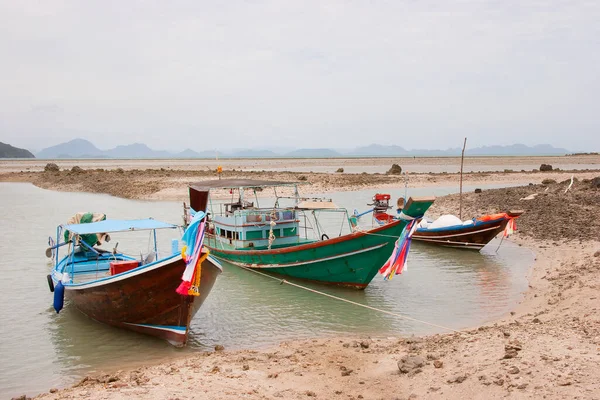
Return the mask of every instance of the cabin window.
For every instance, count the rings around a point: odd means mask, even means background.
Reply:
[[[276,212],[272,215],[274,216],[273,219],[274,221],[278,221],[280,219],[279,212]],[[271,222],[271,214],[269,213],[270,214],[265,214],[265,221],[269,222],[270,220]]]
[[[251,223],[263,222],[262,221],[262,215],[258,214],[250,214],[246,216],[246,222]]]
[[[282,220],[290,220],[294,219],[294,212],[290,210],[286,211],[283,211],[282,214]]]

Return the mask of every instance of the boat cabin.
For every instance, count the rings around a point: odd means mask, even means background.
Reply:
[[[190,207],[194,210],[208,210],[209,224],[206,235],[205,244],[210,247],[223,248],[239,250],[258,250],[270,248],[285,247],[314,242],[322,236],[321,227],[318,222],[310,222],[305,212],[319,210],[342,211],[330,201],[307,201],[298,196],[297,183],[250,180],[238,180],[225,179],[203,182],[190,186]],[[260,207],[257,193],[267,187],[293,187],[294,196],[280,196],[275,189],[275,207]],[[237,201],[231,201],[217,204],[213,204],[207,193],[220,189],[228,190],[232,197],[235,189],[238,198]],[[288,206],[279,206],[280,199],[287,199],[292,203]],[[254,201],[244,200],[244,194],[252,193],[255,197]],[[315,238],[307,238],[309,230],[316,231]]]

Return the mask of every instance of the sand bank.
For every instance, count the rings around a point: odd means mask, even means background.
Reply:
[[[61,191],[101,193],[132,199],[184,201],[188,200],[188,185],[203,180],[218,179],[213,169],[202,170],[157,168],[140,169],[125,169],[114,166],[113,161],[106,161],[105,168],[111,165],[112,169],[99,168],[87,169],[80,168],[62,169],[58,172],[9,172],[10,168],[0,168],[0,182],[30,182],[42,188]],[[373,174],[363,173],[306,173],[267,171],[242,171],[226,168],[220,177],[286,181],[298,181],[309,184],[302,188],[301,194],[307,196],[324,194],[335,191],[352,191],[368,189],[384,190],[403,187],[407,184],[408,188],[442,186],[454,186],[458,188],[459,173],[415,173],[404,175]],[[545,172],[481,172],[465,173],[463,179],[464,185],[508,185],[538,183],[548,180],[564,181],[574,175],[579,179],[590,179],[600,174],[600,170],[592,171],[560,171]]]

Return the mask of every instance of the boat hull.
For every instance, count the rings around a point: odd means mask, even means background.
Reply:
[[[223,261],[239,266],[299,279],[334,285],[363,289],[367,286],[391,254],[396,241],[405,225],[406,221],[396,221],[368,231],[360,231],[339,237],[311,243],[268,250],[238,250],[217,248],[208,246],[213,256]]]
[[[175,292],[181,281],[181,277],[185,268],[185,263],[179,255],[155,263],[102,279],[85,283],[65,285],[65,298],[84,314],[97,321],[164,339],[177,346],[184,346],[187,340],[190,322],[209,294],[217,277],[221,272],[220,266],[209,257],[203,262],[199,296],[182,296]]]
[[[493,239],[496,235],[504,230],[510,218],[501,218],[484,222],[479,222],[473,225],[459,226],[429,230],[425,229],[417,229],[413,235],[413,240],[424,243],[445,247],[473,250],[479,251]]]

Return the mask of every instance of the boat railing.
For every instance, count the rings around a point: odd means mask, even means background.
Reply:
[[[254,208],[250,209],[238,210],[232,213],[226,213],[220,216],[233,217],[237,223],[246,224],[263,224],[270,223],[272,220],[278,223],[298,220],[298,212],[293,209]]]

